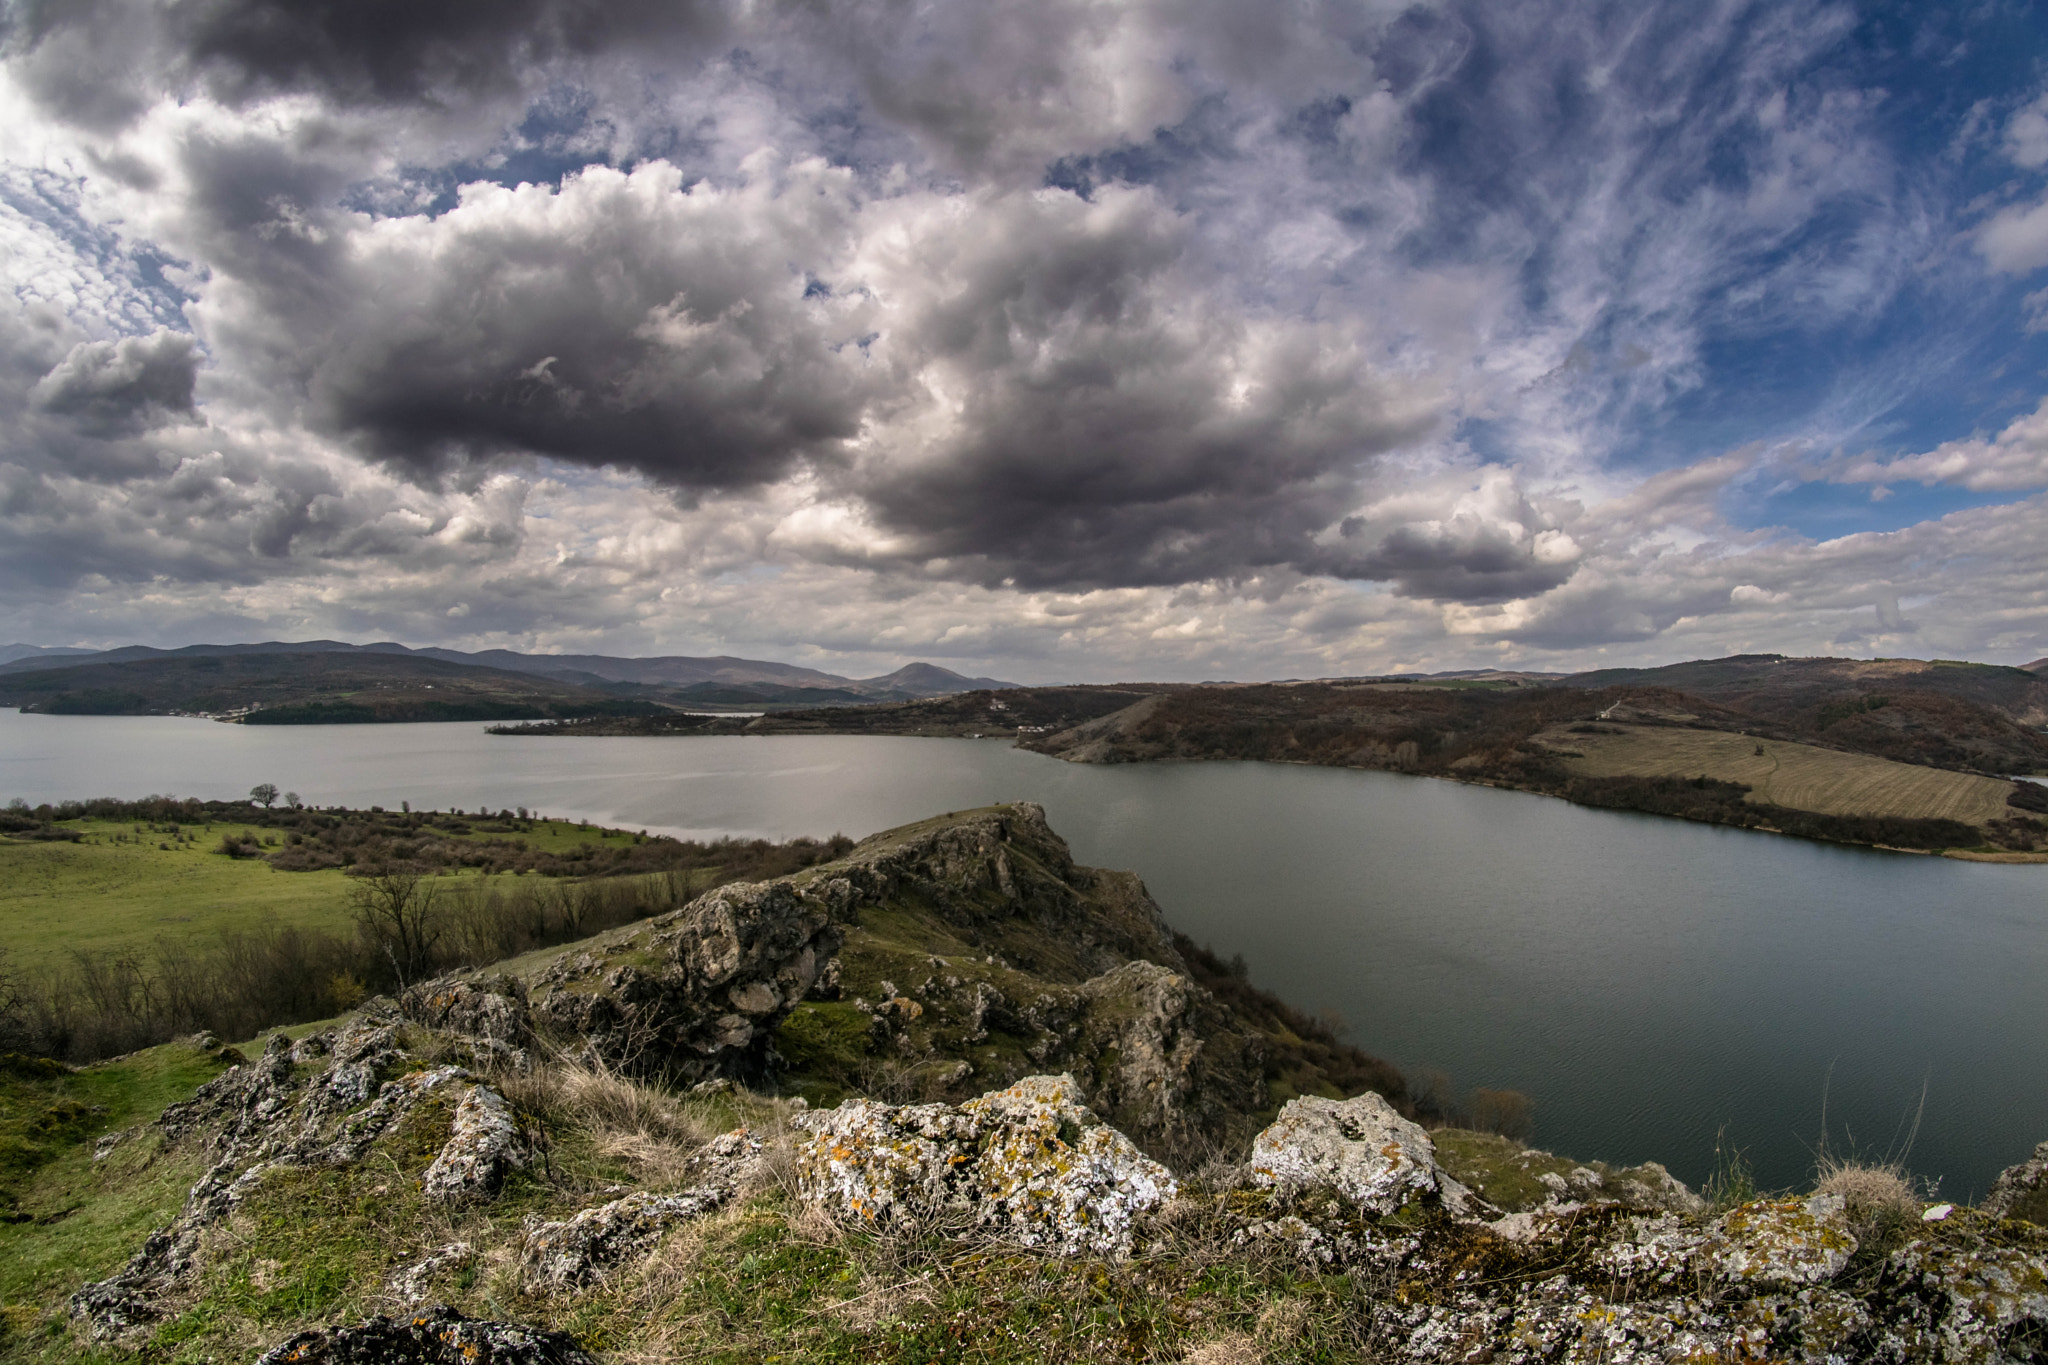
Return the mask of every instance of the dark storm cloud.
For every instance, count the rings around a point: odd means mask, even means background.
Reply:
[[[730,6],[722,0],[261,0],[175,0],[165,6],[130,0],[23,0],[10,8],[3,37],[29,87],[48,108],[75,122],[106,130],[134,118],[156,92],[196,84],[231,105],[273,94],[314,94],[339,105],[426,104],[453,108],[477,99],[517,93],[551,66],[625,50],[642,59],[672,60],[714,43],[730,29]]]
[[[216,92],[233,99],[277,91],[318,91],[342,102],[447,102],[516,90],[535,66],[632,47],[643,56],[670,57],[717,38],[728,26],[727,6],[715,0],[340,0],[181,0],[170,9],[170,33]]]
[[[1391,531],[1375,548],[1354,558],[1326,560],[1328,571],[1345,578],[1388,581],[1404,596],[1477,604],[1496,603],[1541,594],[1570,580],[1577,568],[1576,558],[1546,559],[1526,536],[1498,526],[1453,529],[1434,526],[1402,526]]]
[[[1221,304],[1182,265],[1185,225],[1148,193],[1114,190],[1091,203],[1061,192],[1006,197],[983,206],[973,235],[935,234],[912,245],[923,290],[896,320],[887,354],[953,403],[958,416],[916,456],[871,473],[859,489],[882,525],[910,540],[905,558],[947,560],[945,572],[989,583],[1071,587],[1175,583],[1302,561],[1310,535],[1340,515],[1365,458],[1426,430],[1433,415],[1373,379],[1355,342],[1340,330],[1260,318]]]
[[[198,352],[191,336],[160,329],[147,336],[78,343],[64,360],[44,375],[30,392],[31,406],[41,412],[66,419],[85,435],[104,437],[133,435],[171,420],[193,417]]]
[[[859,427],[865,366],[832,298],[808,291],[804,260],[832,248],[831,206],[809,215],[835,192],[831,173],[813,168],[828,183],[791,190],[782,205],[768,192],[685,191],[674,169],[657,163],[630,176],[597,167],[553,190],[479,191],[448,216],[364,236],[331,283],[340,307],[317,341],[275,358],[298,369],[313,420],[360,443],[365,452],[428,469],[456,458],[519,450],[587,465],[631,468],[682,488],[738,487],[772,481],[805,455],[826,460]]]

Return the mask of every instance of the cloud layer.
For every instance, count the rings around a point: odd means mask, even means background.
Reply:
[[[998,7],[555,0],[350,5],[262,0],[18,3],[0,23],[0,114],[17,130],[0,168],[0,559],[18,584],[0,633],[48,642],[334,634],[476,645],[761,653],[856,669],[922,655],[1023,676],[1248,676],[1674,656],[1742,648],[2048,655],[2041,490],[2048,488],[2042,272],[2048,263],[2048,92],[1995,53],[2026,44],[1995,14],[1926,10],[1907,33],[1838,6],[1304,5],[1257,17],[1240,6],[1088,3]]]

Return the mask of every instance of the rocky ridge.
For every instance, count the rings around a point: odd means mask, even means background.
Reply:
[[[1078,867],[1038,806],[1022,803],[936,819],[868,839],[839,861],[773,881],[719,888],[677,911],[599,938],[527,970],[526,983],[536,1027],[579,1042],[612,1064],[696,1080],[723,1076],[758,1085],[770,1075],[823,1096],[891,1088],[930,1099],[960,1099],[1048,1070],[1072,1070],[1089,1103],[1144,1143],[1160,1144],[1192,1134],[1247,1136],[1251,1116],[1267,1108],[1268,1041],[1193,980],[1160,911],[1135,876]],[[422,1008],[415,1016],[430,1024],[454,1017],[445,1010]]]
[[[1036,1076],[964,1103],[893,1106],[862,1099],[790,1116],[786,1136],[740,1128],[703,1144],[669,1191],[633,1190],[554,1220],[527,1217],[513,1246],[526,1302],[536,1307],[639,1275],[669,1233],[764,1185],[778,1146],[787,1153],[796,1203],[848,1226],[881,1232],[942,1225],[1045,1256],[1127,1262],[1161,1254],[1177,1221],[1208,1217],[1249,1257],[1281,1257],[1386,1290],[1375,1310],[1385,1358],[1408,1361],[1593,1362],[1737,1360],[2008,1362],[2042,1360],[2048,1335],[2048,1229],[1985,1210],[1926,1207],[1907,1235],[1865,1247],[1840,1195],[1767,1199],[1713,1212],[1675,1185],[1664,1207],[1628,1199],[1555,1199],[1516,1212],[1489,1205],[1440,1163],[1432,1137],[1370,1092],[1345,1101],[1298,1098],[1255,1138],[1247,1164],[1189,1182],[1152,1159],[1088,1108],[1072,1076]],[[232,1220],[242,1198],[294,1168],[391,1160],[393,1133],[408,1118],[424,1126],[423,1197],[491,1201],[503,1182],[472,1178],[429,1189],[428,1172],[517,1168],[497,1119],[510,1112],[500,1091],[459,1066],[429,1064],[387,1004],[296,1045],[281,1035],[157,1121],[168,1140],[219,1155],[173,1224],[152,1234],[123,1271],[76,1294],[72,1311],[95,1340],[138,1347],[222,1251],[208,1232]],[[470,1319],[437,1308],[297,1333],[268,1351],[263,1361],[584,1362],[582,1348],[549,1329]],[[393,1271],[393,1297],[411,1294],[478,1250],[460,1242]]]

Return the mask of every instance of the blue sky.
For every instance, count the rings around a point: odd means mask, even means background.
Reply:
[[[1036,3],[1005,8],[514,0],[493,11],[421,2],[359,26],[350,11],[268,1],[15,3],[0,33],[0,240],[0,560],[10,577],[0,636],[53,645],[333,636],[464,647],[751,654],[861,673],[918,657],[1019,678],[1294,676],[1485,666],[1567,668],[1756,650],[2031,660],[2048,654],[2048,33],[2039,5],[1769,4]]]

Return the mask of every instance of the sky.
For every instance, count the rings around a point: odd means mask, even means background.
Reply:
[[[2021,3],[1517,3],[775,0],[0,0],[0,641],[96,646],[316,638],[555,652],[738,654],[867,675],[916,659],[1021,681],[1306,677],[1473,668],[1576,669],[1761,651],[2026,662],[2048,654],[2048,7]]]

